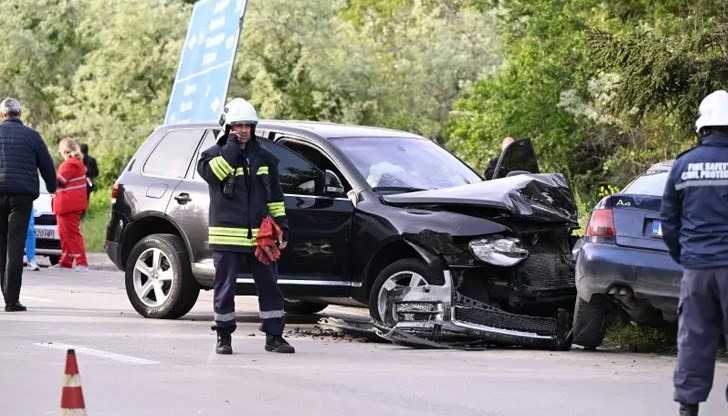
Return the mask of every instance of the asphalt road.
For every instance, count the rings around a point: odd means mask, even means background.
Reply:
[[[211,293],[203,292],[194,310],[182,319],[171,321],[143,319],[128,305],[121,272],[95,271],[85,274],[46,270],[25,273],[21,300],[30,309],[24,313],[0,313],[0,416],[59,415],[66,351],[72,345],[76,350],[88,416],[199,415],[367,415],[497,415],[501,416],[572,415],[677,415],[677,408],[671,399],[673,358],[609,352],[556,352],[503,349],[480,351],[416,350],[380,343],[353,342],[327,337],[305,336],[319,317],[289,318],[287,330],[302,329],[288,338],[298,351],[292,355],[276,355],[263,351],[264,338],[257,331],[256,299],[239,297],[239,327],[233,339],[234,356],[217,356],[214,352],[214,336],[209,328],[212,317]],[[700,415],[725,415],[728,407],[725,401],[726,365],[718,365],[715,390]],[[331,307],[324,313],[340,315],[353,310]]]

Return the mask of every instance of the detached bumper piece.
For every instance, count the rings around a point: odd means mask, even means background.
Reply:
[[[445,282],[442,286],[396,287],[388,292],[383,322],[375,322],[375,328],[379,336],[391,342],[403,345],[436,348],[482,349],[490,345],[515,345],[527,347],[555,349],[569,348],[571,342],[571,324],[568,312],[560,309],[557,317],[530,316],[510,313],[459,294],[453,287],[452,280],[449,272],[445,272]]]

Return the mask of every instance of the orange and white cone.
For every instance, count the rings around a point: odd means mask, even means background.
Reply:
[[[73,349],[68,349],[65,369],[64,382],[61,401],[61,416],[86,416],[85,405],[82,392],[81,381],[78,369],[75,352]]]

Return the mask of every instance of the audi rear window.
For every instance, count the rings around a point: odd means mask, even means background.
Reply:
[[[622,192],[624,194],[645,195],[650,196],[657,196],[661,197],[663,195],[666,182],[668,177],[669,171],[664,171],[649,171],[640,176],[627,186]]]

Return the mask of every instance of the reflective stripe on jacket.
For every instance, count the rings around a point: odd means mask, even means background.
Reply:
[[[56,195],[52,201],[53,211],[57,214],[62,214],[74,212],[81,212],[87,209],[87,198],[86,169],[81,160],[74,158],[69,158],[60,165],[56,175],[57,187]]]
[[[240,152],[236,160],[227,160],[222,154],[222,145],[216,144],[203,151],[197,165],[197,171],[208,184],[210,199],[208,241],[210,249],[225,251],[254,252],[256,245],[256,237],[263,219],[268,215],[272,216],[282,229],[288,230],[283,196],[278,173],[278,160],[269,152],[262,148],[258,142],[258,137],[249,142],[248,160],[244,159]],[[234,175],[234,190],[232,198],[228,199],[223,194],[223,183],[230,175]]]

